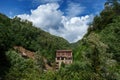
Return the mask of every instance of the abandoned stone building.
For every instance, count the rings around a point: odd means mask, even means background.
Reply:
[[[56,63],[56,69],[60,68],[61,64],[62,63],[67,64],[71,64],[72,62],[72,50],[57,50],[56,53],[56,61],[55,59]]]

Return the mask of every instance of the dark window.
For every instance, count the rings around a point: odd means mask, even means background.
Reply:
[[[60,57],[57,57],[57,60],[60,60]]]
[[[64,60],[64,57],[61,57],[61,60]]]
[[[69,57],[68,60],[72,60],[72,57]]]

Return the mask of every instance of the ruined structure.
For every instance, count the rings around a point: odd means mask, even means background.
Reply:
[[[14,49],[18,51],[21,55],[22,57],[26,58],[30,58],[35,59],[35,57],[34,52],[30,51],[26,49],[21,46],[14,46]]]
[[[61,64],[62,63],[67,64],[71,64],[72,62],[72,50],[57,50],[56,53],[56,61],[55,59],[56,63],[56,69],[60,68]]]

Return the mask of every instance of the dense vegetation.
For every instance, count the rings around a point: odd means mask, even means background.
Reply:
[[[88,32],[83,38],[83,39],[71,45],[65,40],[62,38],[50,35],[50,34],[43,31],[39,29],[34,27],[31,22],[27,21],[23,21],[19,18],[15,17],[14,19],[10,19],[8,18],[4,15],[0,14],[0,66],[0,77],[5,80],[120,80],[120,36],[119,38],[120,32],[120,3],[116,0],[108,0],[105,4],[105,8],[100,14],[100,15],[95,16],[95,17],[88,30]],[[73,56],[74,61],[73,64],[69,65],[65,65],[61,67],[58,71],[48,71],[44,72],[44,64],[42,59],[41,56],[43,56],[50,60],[54,61],[54,54],[56,49],[68,49],[72,46],[73,48]],[[18,54],[19,53],[12,48],[15,46],[21,46],[29,50],[36,52],[36,54],[37,58],[35,60],[27,58],[28,59],[24,58]]]
[[[1,42],[0,47],[1,51],[5,51],[14,46],[22,46],[27,49],[33,51],[40,51],[40,53],[47,57],[51,59],[53,59],[54,54],[56,49],[66,49],[69,45],[69,44],[65,39],[55,36],[48,34],[50,33],[45,32],[40,29],[33,26],[32,27],[32,23],[28,21],[27,20],[23,21],[19,18],[15,17],[14,19],[10,19],[6,17],[4,17],[1,13],[0,17],[0,21],[3,21],[1,22],[0,23],[0,44]],[[49,56],[46,55],[50,54],[49,55]]]
[[[74,60],[75,59],[77,61],[87,60],[90,65],[92,71],[94,78],[93,80],[119,80],[120,78],[120,42],[120,36],[119,38],[120,32],[120,13],[117,11],[120,11],[120,3],[117,2],[117,0],[109,0],[109,1],[105,3],[105,9],[101,12],[99,16],[98,15],[95,17],[88,30],[88,32],[84,37],[82,40],[75,44],[79,44],[79,45],[75,50]]]
[[[6,16],[2,14],[0,14],[0,75],[3,75],[4,71],[8,69],[9,69],[9,67],[13,66],[10,61],[7,57],[10,57],[10,55],[6,55],[4,54],[8,51],[9,53],[9,49],[13,49],[14,46],[21,46],[29,50],[34,52],[39,53],[39,55],[43,56],[48,59],[48,64],[51,64],[49,63],[54,62],[55,58],[55,51],[59,49],[70,49],[69,46],[69,42],[64,39],[60,37],[54,36],[46,32],[45,32],[42,30],[33,26],[32,27],[32,23],[26,20],[21,20],[20,18],[16,17],[13,19],[11,19]]]

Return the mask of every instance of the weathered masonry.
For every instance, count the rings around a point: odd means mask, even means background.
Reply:
[[[62,63],[67,64],[71,64],[72,62],[72,50],[57,50],[56,53],[56,61],[55,59],[56,63],[56,67],[57,69],[60,68],[61,64]]]

